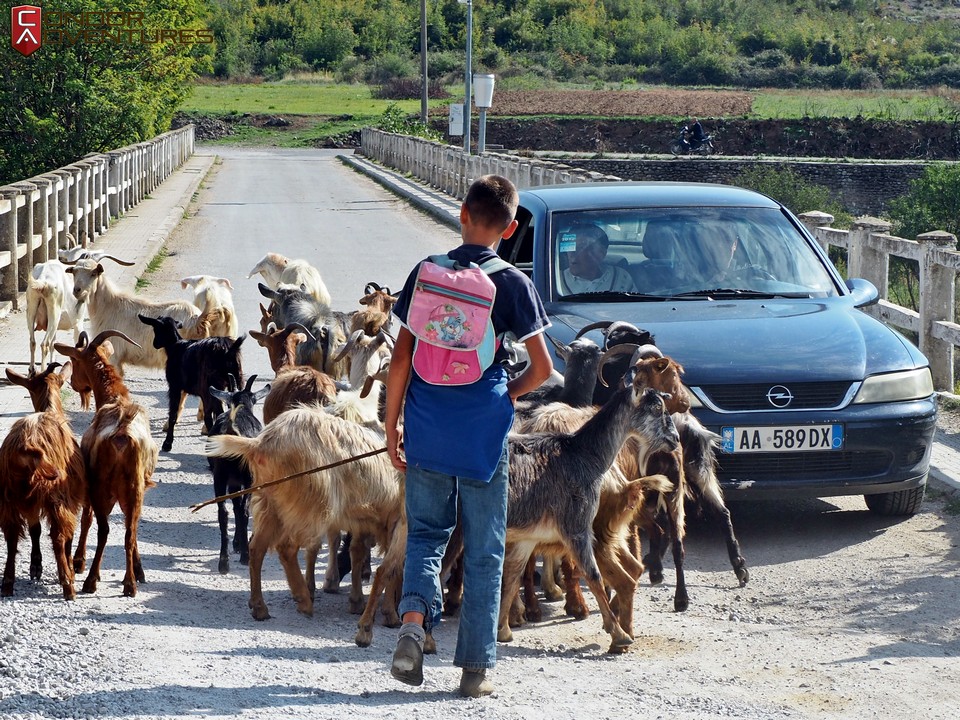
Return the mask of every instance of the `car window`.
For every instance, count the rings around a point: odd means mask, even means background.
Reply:
[[[527,275],[532,277],[533,269],[533,252],[535,233],[534,223],[532,214],[524,208],[519,207],[516,216],[519,225],[510,238],[501,240],[497,248],[498,255],[512,264]]]
[[[550,231],[552,242],[552,269],[560,297],[596,293],[598,301],[621,299],[613,294],[628,293],[668,297],[724,289],[749,294],[794,294],[822,297],[837,294],[837,287],[823,262],[804,236],[776,208],[711,208],[697,207],[553,213]]]

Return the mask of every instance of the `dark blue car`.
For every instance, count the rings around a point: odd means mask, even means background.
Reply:
[[[720,436],[719,475],[726,493],[749,497],[864,495],[869,509],[884,515],[910,515],[918,510],[924,494],[936,417],[935,397],[927,359],[908,339],[858,309],[877,301],[877,289],[864,279],[844,281],[813,237],[785,207],[762,194],[733,186],[688,183],[598,183],[539,187],[521,192],[518,231],[498,248],[501,255],[531,276],[554,323],[550,335],[567,344],[583,326],[599,321],[626,321],[652,333],[659,349],[682,365],[697,419]],[[599,330],[587,334],[602,344]]]

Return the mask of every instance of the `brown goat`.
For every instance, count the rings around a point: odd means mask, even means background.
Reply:
[[[262,620],[270,616],[261,590],[261,568],[266,551],[277,550],[299,612],[312,616],[313,604],[296,556],[298,548],[315,546],[332,530],[350,531],[356,537],[370,535],[385,552],[392,545],[401,522],[403,490],[401,476],[392,468],[386,454],[382,453],[325,471],[261,489],[252,496],[251,509],[254,531],[249,543],[251,596],[249,604],[255,619]],[[209,456],[238,458],[250,468],[254,487],[285,476],[383,448],[383,437],[361,426],[329,414],[319,407],[302,406],[283,412],[255,438],[222,435],[208,438],[205,452]],[[364,607],[360,568],[365,543],[357,542],[351,548],[353,567],[350,612],[360,613]],[[400,624],[394,608],[386,607],[390,624]],[[376,577],[371,595],[379,592]]]
[[[382,287],[370,281],[364,289],[364,295],[358,302],[366,308],[353,314],[351,318],[350,335],[359,329],[369,336],[376,336],[381,330],[388,331],[391,324],[391,312],[398,298],[392,295],[388,287]]]
[[[309,366],[296,365],[296,346],[306,340],[308,331],[300,325],[292,324],[280,330],[271,324],[266,332],[249,331],[250,335],[263,347],[267,349],[272,369],[276,372],[276,378],[271,384],[271,391],[264,400],[263,409],[264,422],[269,423],[282,412],[301,403],[316,403],[327,405],[334,401],[336,394],[336,387],[332,377]]]
[[[137,582],[145,581],[137,540],[138,527],[145,491],[155,484],[150,480],[157,463],[158,449],[151,435],[148,415],[144,408],[132,400],[116,369],[108,361],[113,346],[106,341],[111,337],[118,337],[128,342],[134,342],[120,331],[108,330],[98,334],[88,345],[84,335],[76,347],[57,343],[56,350],[74,360],[75,370],[70,382],[80,394],[93,392],[97,408],[91,425],[83,434],[81,446],[90,488],[88,505],[84,510],[74,565],[78,571],[83,569],[86,541],[93,514],[97,518],[98,539],[94,558],[82,589],[84,593],[95,593],[100,576],[100,568],[109,533],[109,515],[118,502],[126,520],[124,544],[126,560],[123,588],[123,596],[134,597],[137,592]]]
[[[37,411],[15,421],[0,448],[0,525],[8,548],[0,593],[4,597],[13,595],[17,546],[26,525],[32,541],[30,576],[33,581],[39,580],[42,572],[39,539],[42,517],[48,520],[59,579],[65,600],[75,600],[74,571],[69,559],[77,515],[87,499],[87,482],[82,453],[65,417],[60,396],[61,386],[69,379],[72,368],[69,362],[59,374],[52,371],[59,365],[52,362],[44,372],[25,377],[7,368],[5,373],[11,382],[27,388]]]

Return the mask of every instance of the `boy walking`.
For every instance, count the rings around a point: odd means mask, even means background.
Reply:
[[[534,287],[526,276],[511,266],[488,275],[497,289],[490,316],[498,339],[510,332],[525,345],[530,361],[524,373],[509,382],[500,361],[507,356],[501,347],[478,381],[460,385],[429,384],[412,369],[416,339],[407,322],[420,264],[410,273],[393,311],[402,323],[390,365],[385,422],[388,450],[393,466],[406,471],[406,506],[408,533],[402,594],[399,609],[403,622],[390,671],[395,678],[410,685],[422,685],[423,645],[427,631],[441,619],[440,563],[456,522],[459,497],[464,547],[464,592],[454,664],[463,670],[459,691],[466,697],[479,697],[494,692],[485,671],[496,664],[496,641],[506,529],[508,475],[507,436],[513,421],[513,400],[539,386],[549,375],[553,366],[542,333],[550,324]],[[501,238],[509,238],[516,228],[517,190],[507,178],[488,174],[471,185],[460,211],[462,244],[446,256],[463,267],[496,261],[495,249]],[[402,437],[398,419],[404,406]]]

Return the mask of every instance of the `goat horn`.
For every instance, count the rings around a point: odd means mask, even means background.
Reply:
[[[96,336],[89,344],[87,348],[88,351],[92,351],[92,349],[99,347],[100,344],[109,338],[114,337],[119,337],[140,349],[141,345],[119,330],[105,330]]]
[[[111,260],[122,266],[132,266],[136,264],[135,262],[122,260],[112,255],[108,254],[104,254],[98,257],[100,260],[107,259]]]
[[[574,340],[579,338],[588,332],[595,329],[601,329],[605,330],[616,322],[619,321],[596,321],[598,322],[591,323],[581,328],[576,334]]]
[[[356,331],[348,338],[347,342],[337,356],[333,358],[333,362],[338,362],[351,351],[360,337],[364,334],[362,329]]]
[[[605,351],[599,362],[597,370],[597,376],[600,383],[605,387],[609,387],[603,376],[603,368],[610,360],[617,356],[634,353],[638,346],[634,344],[624,343],[615,346]]]
[[[257,373],[248,378],[244,391],[250,393],[253,385],[253,384],[257,377]]]
[[[611,323],[603,333],[605,339],[609,339],[611,335],[612,335],[618,331],[626,330],[635,333],[639,335],[644,332],[629,322],[617,320]]]
[[[364,294],[370,294],[374,291],[379,291],[384,289],[380,285],[375,282],[371,281],[372,282],[368,282],[364,289]],[[369,289],[373,287],[373,290]]]
[[[317,340],[311,331],[299,322],[291,322],[284,327],[282,331],[283,338],[284,337],[288,336],[291,332],[296,331],[304,333],[309,340]]]
[[[637,347],[635,353],[634,361],[655,357],[664,358],[662,351],[656,346],[652,344],[645,344]]]

